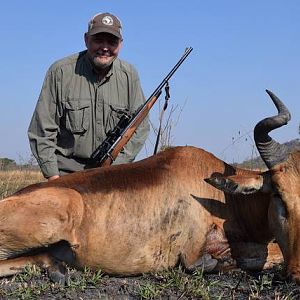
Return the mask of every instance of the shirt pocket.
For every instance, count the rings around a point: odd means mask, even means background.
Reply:
[[[74,134],[82,134],[86,132],[88,130],[91,118],[91,104],[89,99],[77,99],[75,100],[69,100],[65,103],[66,111],[66,128],[72,132]]]
[[[110,105],[109,104],[108,115],[107,120],[105,126],[105,132],[107,135],[109,131],[115,128],[119,121],[122,116],[122,115],[127,114],[127,115],[129,114],[129,110],[127,108],[123,107],[118,107]]]

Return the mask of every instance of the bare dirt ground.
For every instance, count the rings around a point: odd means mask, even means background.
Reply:
[[[55,284],[50,281],[45,271],[31,267],[23,274],[18,275],[0,280],[0,299],[172,299],[276,299],[281,300],[296,299],[300,299],[300,287],[293,283],[282,280],[279,275],[279,268],[252,274],[241,271],[234,271],[224,274],[219,274],[203,275],[201,271],[198,271],[193,274],[186,274],[179,268],[158,273],[134,277],[119,278],[115,277],[110,277],[100,272],[92,272],[87,269],[83,271],[69,270],[67,282],[63,285]]]

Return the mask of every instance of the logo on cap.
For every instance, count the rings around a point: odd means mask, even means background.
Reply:
[[[105,25],[112,26],[113,24],[113,20],[110,16],[106,16],[102,19],[102,23]]]

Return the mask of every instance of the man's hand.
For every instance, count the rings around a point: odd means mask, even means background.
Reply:
[[[54,180],[60,177],[59,175],[55,175],[50,177],[49,176],[48,181],[50,181]]]

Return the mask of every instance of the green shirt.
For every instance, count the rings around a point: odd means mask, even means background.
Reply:
[[[28,135],[31,149],[38,162],[42,172],[46,178],[63,173],[64,167],[68,173],[85,168],[85,159],[89,158],[95,149],[106,137],[108,132],[114,128],[123,112],[134,113],[145,101],[137,72],[133,66],[119,59],[115,59],[109,72],[100,82],[85,51],[84,51],[55,62],[48,70],[43,85],[28,131]],[[114,163],[132,162],[141,149],[149,133],[149,121],[147,117],[140,125],[131,139],[119,155]],[[75,162],[69,164],[68,160]]]

